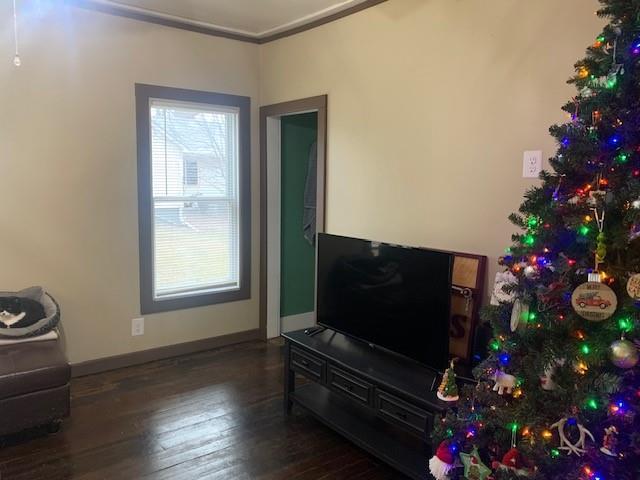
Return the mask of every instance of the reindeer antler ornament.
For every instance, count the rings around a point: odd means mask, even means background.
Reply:
[[[559,449],[568,451],[569,456],[574,452],[577,456],[581,456],[586,452],[585,445],[587,435],[592,441],[595,441],[594,437],[591,432],[573,418],[562,418],[562,419],[552,425],[551,424],[551,429],[557,428],[560,440],[560,444]],[[567,423],[576,425],[579,432],[579,437],[578,441],[574,443],[569,440],[565,432],[565,426]]]

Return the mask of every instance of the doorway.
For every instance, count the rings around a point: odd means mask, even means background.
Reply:
[[[325,218],[326,111],[328,97],[320,96],[262,107],[260,111],[261,169],[260,328],[263,338],[275,338],[285,331],[297,330],[315,325],[315,232],[324,232]],[[315,210],[312,204],[315,197]]]

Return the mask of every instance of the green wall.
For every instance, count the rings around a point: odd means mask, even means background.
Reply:
[[[281,233],[281,286],[280,313],[282,317],[314,311],[315,265],[315,250],[303,236],[302,224],[304,191],[310,147],[317,138],[317,112],[283,117],[281,121]]]

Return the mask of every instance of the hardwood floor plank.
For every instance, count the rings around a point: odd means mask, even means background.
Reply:
[[[287,417],[282,414],[282,346],[276,343],[252,342],[75,379],[72,383],[72,417],[65,421],[59,434],[48,436],[38,429],[0,440],[0,479],[5,480],[75,480],[114,479],[191,480],[206,478],[228,480],[260,479],[333,480],[351,479],[368,480],[399,479],[403,477],[353,445],[300,410]]]

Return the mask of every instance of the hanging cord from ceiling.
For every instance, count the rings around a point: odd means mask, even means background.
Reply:
[[[19,54],[18,37],[18,26],[17,15],[16,0],[13,0],[13,22],[14,34],[15,54],[13,62],[16,67],[20,66],[22,62]]]

